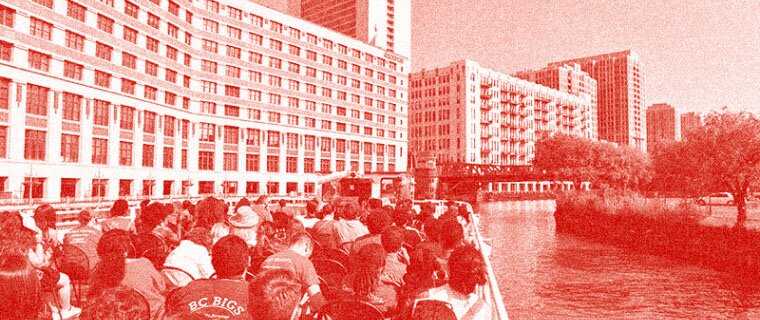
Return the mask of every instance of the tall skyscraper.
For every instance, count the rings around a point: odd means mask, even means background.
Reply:
[[[312,23],[247,1],[220,0],[184,1],[161,1],[161,7],[150,1],[0,0],[0,167],[0,193],[17,198],[36,198],[48,201],[145,196],[195,195],[221,193],[233,196],[256,194],[317,193],[325,176],[338,172],[406,171],[407,98],[409,59],[387,56],[385,50]]]
[[[703,125],[703,121],[701,113],[696,112],[687,112],[680,115],[681,127],[681,138],[685,138],[690,131]]]
[[[526,80],[581,97],[586,96],[590,97],[591,101],[591,106],[589,112],[592,116],[586,119],[589,123],[587,126],[589,130],[583,135],[587,138],[596,140],[598,131],[597,124],[597,82],[587,73],[581,70],[580,65],[576,64],[570,65],[562,65],[548,66],[542,69],[517,72],[513,76]]]
[[[410,74],[409,149],[414,156],[431,155],[441,161],[456,161],[470,163],[506,165],[528,165],[534,156],[534,144],[539,137],[559,133],[584,136],[589,129],[591,100],[588,95],[581,97],[553,89],[486,68],[473,61],[461,60],[439,68]]]
[[[647,109],[646,117],[647,125],[647,144],[648,152],[651,153],[661,144],[675,141],[680,139],[680,134],[679,125],[680,119],[676,114],[675,108],[665,103],[652,104]]]
[[[569,64],[579,64],[582,70],[590,74],[597,82],[597,103],[598,138],[624,145],[630,145],[646,153],[646,114],[644,108],[644,99],[643,86],[644,76],[638,55],[626,49],[626,51],[617,52],[586,57],[551,63],[548,66],[559,66]]]
[[[289,0],[288,6],[290,14],[301,17],[304,19],[337,31],[408,58],[411,57],[411,0]]]

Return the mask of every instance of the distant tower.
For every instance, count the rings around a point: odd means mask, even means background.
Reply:
[[[681,135],[682,139],[687,137],[687,135],[690,131],[703,125],[702,121],[702,117],[700,113],[696,112],[688,112],[680,115],[681,127]]]
[[[647,109],[647,144],[648,152],[651,154],[659,144],[676,141],[679,137],[678,123],[680,119],[676,114],[675,108],[665,103],[652,104]]]

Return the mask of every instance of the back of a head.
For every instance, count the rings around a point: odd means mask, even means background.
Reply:
[[[484,261],[482,255],[476,248],[471,245],[465,245],[459,247],[452,252],[448,262],[450,276],[449,283],[452,289],[462,294],[466,295],[474,292],[477,285],[484,285],[486,282],[486,274]]]
[[[319,202],[313,199],[309,200],[306,204],[306,213],[307,217],[317,217],[318,211]],[[318,217],[319,218],[321,219],[321,217]]]
[[[356,220],[360,215],[359,208],[356,204],[352,203],[347,203],[341,207],[340,213],[340,217],[341,219],[350,220]]]
[[[129,209],[129,205],[127,201],[123,199],[117,199],[113,204],[110,210],[109,211],[109,216],[111,217],[124,216],[128,215]]]
[[[77,217],[77,220],[80,225],[80,226],[84,226],[88,224],[91,220],[92,216],[91,211],[88,209],[84,209],[86,210],[81,210]]]
[[[34,209],[34,219],[36,226],[43,231],[47,231],[48,229],[55,228],[56,222],[56,211],[53,207],[48,204],[43,204]]]
[[[141,231],[147,233],[151,232],[157,226],[163,221],[166,216],[164,206],[160,203],[155,202],[148,205],[144,208],[140,218]]]
[[[101,237],[97,245],[97,253],[100,258],[100,262],[97,265],[93,273],[92,280],[92,285],[90,288],[90,296],[96,296],[105,289],[113,288],[119,285],[123,279],[125,274],[125,262],[127,257],[133,255],[132,240],[129,233],[120,229],[113,229],[104,233]]]
[[[380,199],[376,198],[370,198],[367,203],[369,209],[373,209],[371,210],[377,209],[381,209],[382,207],[382,202]]]
[[[34,319],[38,317],[44,308],[44,302],[42,298],[41,285],[36,271],[28,261],[26,256],[20,253],[14,253],[8,254],[4,252],[0,257],[0,302],[0,319],[19,320]]]
[[[457,220],[447,219],[439,222],[439,230],[440,232],[439,236],[440,242],[444,250],[451,250],[457,247],[463,243],[464,237],[463,229],[461,225]]]
[[[261,272],[249,285],[249,302],[248,309],[251,315],[254,320],[290,320],[294,310],[297,306],[302,296],[302,286],[291,272],[281,269],[272,269]]]
[[[411,224],[413,217],[412,211],[410,209],[398,208],[394,211],[394,222],[397,226],[402,227],[406,226]]]
[[[385,251],[388,253],[398,252],[401,248],[404,242],[405,238],[404,231],[401,227],[395,226],[390,226],[383,231],[381,235],[381,243]]]
[[[436,300],[422,300],[415,303],[415,304],[411,318],[413,320],[426,320],[430,319],[443,320],[457,320],[456,314],[454,312],[445,302]]]
[[[385,265],[386,252],[380,244],[373,243],[362,246],[352,257],[351,271],[352,269],[351,287],[356,295],[363,297],[369,295],[374,289],[377,284],[380,275]]]
[[[103,290],[98,296],[96,296],[81,313],[80,320],[100,320],[104,319],[123,320],[146,320],[150,319],[150,307],[147,300],[137,291],[131,288],[123,287],[116,287]]]
[[[202,227],[195,227],[190,230],[183,236],[184,240],[188,240],[198,245],[205,246],[203,247],[210,248],[211,244],[212,238],[209,229]]]
[[[393,224],[392,218],[388,215],[386,211],[381,209],[375,209],[377,210],[372,210],[367,218],[367,227],[370,233],[375,234],[381,234],[385,229]]]
[[[441,281],[445,279],[445,273],[438,259],[441,255],[441,251],[440,246],[436,243],[429,242],[425,243],[421,243],[415,247],[414,251],[410,254],[410,263],[407,269],[407,273],[404,280],[412,286],[429,288],[437,286],[437,281]]]
[[[221,238],[212,248],[212,263],[218,278],[232,278],[240,276],[243,274],[248,263],[248,248],[246,242],[240,237],[233,235],[229,235]]]
[[[23,223],[23,219],[17,211],[13,212],[4,211],[0,213],[0,231],[5,235],[13,235],[18,230],[24,228]]]

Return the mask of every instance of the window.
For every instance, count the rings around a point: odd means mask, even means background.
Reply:
[[[122,52],[122,66],[134,69],[136,68],[136,64],[137,58],[135,55],[130,54],[126,52]]]
[[[287,157],[286,160],[286,172],[289,173],[296,173],[297,171],[297,157]]]
[[[218,43],[214,41],[206,39],[203,39],[202,46],[203,49],[210,52],[215,53],[219,52],[218,51]]]
[[[104,72],[96,70],[95,73],[95,84],[102,87],[109,88],[110,88],[110,86],[111,74]]]
[[[154,146],[152,145],[147,144],[143,144],[142,165],[144,167],[153,167],[154,165]]]
[[[144,86],[144,98],[151,100],[156,100],[157,90],[157,88],[148,86]]]
[[[240,113],[240,109],[238,106],[230,105],[225,105],[225,115],[229,116],[238,117],[239,117]]]
[[[169,82],[174,83],[176,82],[177,72],[173,70],[169,69],[165,69],[165,80]]]
[[[151,134],[155,133],[156,119],[156,115],[154,112],[144,111],[144,122],[143,131],[146,133],[151,133]]]
[[[237,157],[237,153],[227,152],[226,151],[223,155],[223,169],[226,171],[237,171],[238,169]]]
[[[48,88],[30,84],[27,84],[27,108],[26,112],[32,114],[46,116],[48,107]]]
[[[43,197],[45,178],[39,178],[25,177],[23,181],[23,199],[39,199]]]
[[[123,39],[130,42],[135,43],[137,42],[137,34],[138,34],[137,30],[124,26],[123,31]]]
[[[246,171],[253,172],[259,171],[259,155],[255,154],[246,154]]]
[[[120,141],[119,150],[119,165],[127,166],[131,166],[132,164],[132,143],[130,142]]]
[[[216,104],[213,102],[205,101],[201,101],[201,106],[200,111],[204,113],[211,114],[216,114]]]
[[[273,156],[269,155],[268,157],[267,155],[267,172],[272,172],[274,173],[279,172],[279,156]]]
[[[176,2],[172,1],[169,1],[168,10],[170,13],[176,16],[180,15],[179,14],[179,6]]]
[[[202,91],[205,93],[209,93],[216,94],[217,92],[217,84],[214,82],[212,82],[203,80],[201,81],[202,85]]]
[[[298,146],[298,138],[299,140],[298,134],[294,133],[287,133],[287,149],[290,150],[297,150]]]
[[[241,55],[241,49],[237,47],[231,46],[227,46],[227,52],[226,50],[227,56],[232,57],[239,59],[240,59]]]
[[[146,48],[150,51],[158,53],[159,42],[157,39],[150,37],[146,36]]]
[[[239,129],[238,127],[230,126],[224,126],[224,143],[237,145],[239,141]]]
[[[51,40],[52,24],[36,18],[32,17],[30,19],[30,34],[36,37],[47,40]]]
[[[299,122],[299,117],[296,115],[291,114],[287,115],[287,122],[289,125],[298,126]]]
[[[236,86],[225,85],[225,95],[228,96],[240,98],[240,88]]]
[[[79,148],[79,136],[70,134],[62,134],[61,139],[61,152],[62,160],[65,162],[75,163],[78,162]]]
[[[14,18],[16,10],[0,5],[0,24],[13,28],[14,24]]]
[[[35,69],[37,69],[45,72],[49,71],[50,63],[51,56],[46,54],[31,50],[28,50],[28,58],[29,66]]]
[[[314,159],[312,158],[304,158],[304,170],[303,168],[304,173],[313,173],[315,172],[314,167]]]
[[[25,132],[24,151],[24,159],[29,160],[45,160],[46,140],[46,132],[39,130],[31,130],[27,129]]]
[[[160,18],[157,16],[150,13],[148,13],[148,25],[154,28],[159,29],[160,27]]]
[[[83,6],[74,2],[69,0],[67,6],[67,14],[68,16],[83,22],[85,21],[85,14],[86,8]]]
[[[9,109],[10,96],[11,84],[11,80],[6,78],[0,78],[0,109]]]
[[[145,73],[152,76],[157,76],[158,65],[155,63],[148,61],[146,61],[145,64]]]
[[[91,196],[94,197],[105,197],[106,195],[107,179],[93,179],[92,181],[92,185]]]
[[[210,19],[205,19],[204,17],[203,22],[204,31],[214,33],[218,33],[218,28],[219,24],[215,21]]]
[[[227,76],[236,78],[240,78],[241,70],[239,67],[229,65],[227,66],[226,67],[226,72],[225,72]]]
[[[323,152],[330,152],[331,150],[331,138],[327,137],[322,137],[320,143],[320,150]]]
[[[173,147],[164,147],[163,150],[163,168],[173,168],[173,157],[174,151]]]
[[[210,151],[199,151],[198,168],[200,170],[214,170],[214,152]]]
[[[66,92],[63,92],[63,119],[75,121],[80,121],[80,117],[81,105],[82,96]]]
[[[130,94],[134,95],[135,91],[136,82],[135,81],[124,78],[122,78],[121,81],[121,92],[123,93]]]
[[[176,94],[166,91],[164,94],[164,103],[168,105],[174,106],[176,102]]]
[[[227,31],[228,37],[233,38],[239,40],[241,40],[242,36],[242,31],[241,29],[230,26],[227,26]]]
[[[101,14],[98,14],[97,22],[97,26],[99,30],[103,31],[110,34],[113,32],[113,28],[114,20],[108,17]]]
[[[125,1],[125,6],[124,13],[136,19],[138,18],[139,8],[137,5],[128,1]]]
[[[313,61],[317,61],[317,54],[316,52],[311,50],[307,50],[306,54],[306,58],[309,60]]]
[[[269,93],[269,103],[275,105],[280,105],[281,103],[281,97],[279,94]]]
[[[320,172],[323,173],[329,173],[330,171],[330,160],[328,159],[321,159],[320,164]]]
[[[213,124],[200,122],[200,131],[199,140],[203,142],[214,142],[215,140],[215,125]]]
[[[176,39],[178,39],[179,29],[176,25],[169,23],[167,23],[167,34],[172,37]]]
[[[267,131],[267,146],[270,147],[279,147],[280,145],[280,133],[276,131]]]
[[[176,119],[174,117],[170,116],[164,116],[163,131],[164,136],[169,137],[173,137],[175,134],[175,123]]]
[[[202,72],[203,71],[211,73],[217,73],[217,63],[209,60],[205,60],[205,59],[201,61]]]
[[[299,56],[300,54],[300,47],[293,45],[289,45],[289,50],[288,50],[291,55]]]
[[[207,0],[205,1],[206,5],[206,10],[218,14],[219,12],[219,4],[217,1],[213,0]]]
[[[66,31],[66,46],[69,48],[79,51],[83,51],[85,38],[81,35],[71,31]]]
[[[274,112],[268,112],[268,121],[271,122],[276,123],[280,123],[281,116],[280,113]]]
[[[11,59],[13,49],[14,45],[11,43],[3,41],[0,40],[0,60],[10,61]]]
[[[186,11],[185,14],[185,19],[188,24],[192,24],[193,16],[192,12],[188,11]]]
[[[97,41],[96,48],[96,56],[102,59],[110,61],[113,49],[112,47],[102,43],[98,42]]]
[[[93,121],[95,125],[108,126],[109,120],[109,104],[107,101],[99,100],[94,100],[93,117]]]
[[[261,130],[257,129],[248,128],[247,131],[246,144],[250,146],[259,146],[260,144],[260,131]]]
[[[182,149],[181,152],[181,167],[182,169],[186,169],[188,168],[187,159],[187,149]]]
[[[120,128],[123,129],[128,130],[132,130],[134,126],[134,108],[127,106],[121,106],[120,111]]]
[[[108,144],[108,140],[100,138],[93,138],[92,149],[92,164],[107,164]]]
[[[250,55],[250,62],[257,64],[261,64],[262,62],[263,57],[261,53],[253,52],[251,52]]]

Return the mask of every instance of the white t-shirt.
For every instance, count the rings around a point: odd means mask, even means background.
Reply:
[[[167,257],[163,266],[178,268],[190,274],[194,279],[209,278],[214,272],[209,252],[206,248],[191,241],[187,240],[182,240],[179,244]],[[170,270],[163,270],[168,279],[174,284],[178,286],[185,286],[192,280],[180,271]]]

